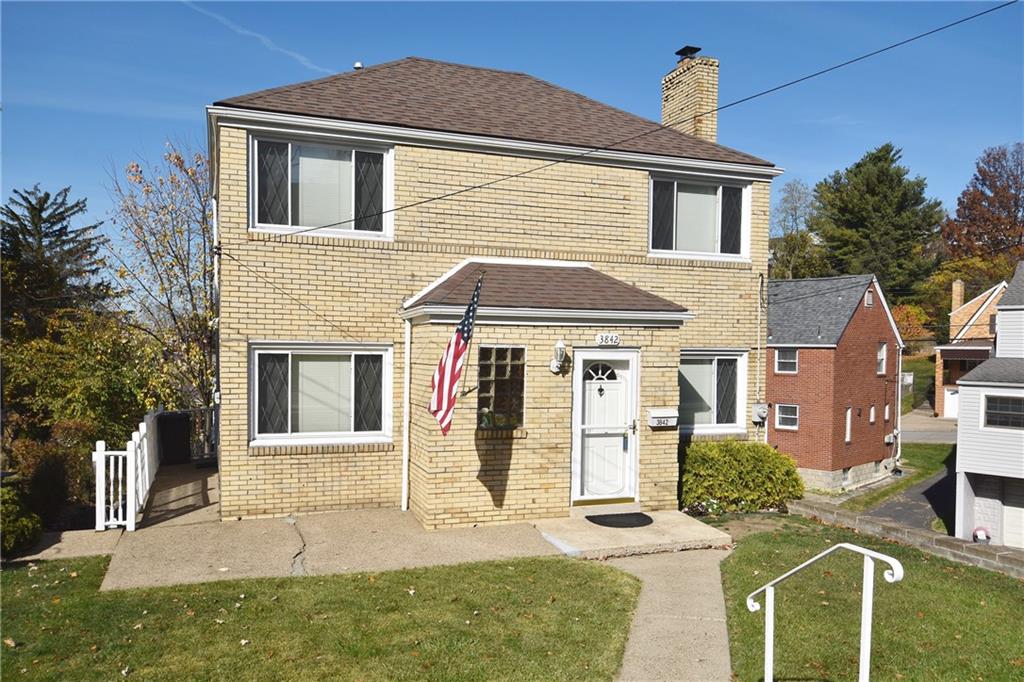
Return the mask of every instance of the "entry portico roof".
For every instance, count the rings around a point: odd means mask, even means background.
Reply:
[[[404,303],[402,317],[419,321],[445,322],[461,317],[479,278],[483,277],[477,321],[481,323],[534,324],[579,324],[620,323],[647,326],[676,326],[694,317],[684,306],[600,272],[587,263],[528,259],[467,259],[453,268]]]

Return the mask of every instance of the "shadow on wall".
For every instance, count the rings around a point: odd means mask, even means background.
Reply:
[[[479,470],[476,478],[482,483],[489,493],[495,508],[503,508],[508,484],[508,478],[514,441],[512,433],[499,431],[491,432],[482,431],[478,429],[475,438],[475,447],[479,462]]]
[[[700,390],[694,385],[696,381],[689,378],[681,369],[677,374],[679,391],[678,426],[679,437],[677,451],[678,473],[676,500],[678,508],[682,509],[683,485],[683,479],[686,468],[686,455],[688,447],[693,440],[692,430],[696,423],[698,414],[702,414],[706,417],[711,412],[711,407],[701,396]]]
[[[955,489],[956,473],[956,445],[951,447],[949,456],[945,459],[946,475],[923,492],[924,498],[932,508],[935,515],[944,522],[946,528],[950,531],[955,528],[955,500],[956,494]]]

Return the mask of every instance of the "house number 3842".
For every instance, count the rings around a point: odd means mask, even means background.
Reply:
[[[600,346],[620,346],[620,338],[618,334],[612,333],[600,333],[596,335],[596,344]]]

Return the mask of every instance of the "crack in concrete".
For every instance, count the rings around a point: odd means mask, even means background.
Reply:
[[[304,563],[304,554],[306,550],[306,541],[293,516],[287,516],[285,522],[292,526],[296,533],[301,543],[299,550],[292,557],[291,576],[303,576],[307,575]]]

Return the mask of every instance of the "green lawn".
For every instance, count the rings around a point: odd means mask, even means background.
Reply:
[[[905,414],[916,407],[925,403],[934,392],[935,357],[931,356],[912,356],[903,358],[902,367],[903,372],[914,372],[914,383],[912,388],[905,387],[902,399],[902,413]]]
[[[637,579],[607,565],[560,558],[525,559],[380,573],[322,577],[241,580],[164,588],[101,593],[97,591],[108,562],[102,557],[5,568],[2,573],[2,675],[4,679],[120,679],[124,670],[131,679],[392,679],[612,679],[620,664],[639,587]]]
[[[904,443],[902,447],[902,461],[905,466],[913,469],[913,472],[907,472],[903,477],[884,487],[874,488],[841,503],[840,506],[855,511],[867,511],[877,506],[889,498],[903,491],[921,481],[945,469],[947,459],[954,456],[955,445],[942,444]]]
[[[750,592],[837,542],[850,542],[889,554],[902,562],[906,575],[901,583],[887,584],[876,567],[872,680],[1024,680],[1024,639],[1021,635],[1021,615],[1024,611],[1024,583],[1000,574],[949,562],[913,549],[833,528],[793,519],[776,531],[748,535],[739,540],[736,551],[722,563],[733,671],[739,680],[761,680],[763,665],[763,611],[748,613],[744,600]],[[826,558],[776,588],[776,679],[825,680],[849,680],[857,677],[862,559],[847,551]]]

